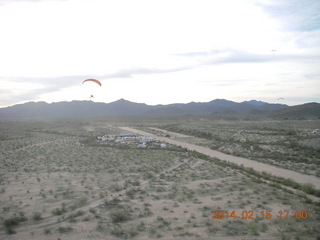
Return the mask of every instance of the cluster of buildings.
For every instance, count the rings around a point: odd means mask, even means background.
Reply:
[[[169,147],[170,147],[169,143],[165,142],[162,142],[154,138],[148,136],[134,135],[131,134],[127,132],[123,132],[115,135],[110,135],[98,136],[96,139],[102,143],[107,143],[105,144],[111,143],[128,145],[135,146],[139,148],[156,147],[164,148]]]

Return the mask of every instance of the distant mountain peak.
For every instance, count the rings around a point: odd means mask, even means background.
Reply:
[[[113,102],[110,103],[134,103],[130,101],[123,98],[122,98],[117,100]]]
[[[209,102],[209,103],[218,105],[223,106],[229,106],[237,103],[229,100],[223,99],[216,99]]]
[[[247,103],[251,105],[257,106],[261,106],[265,104],[267,104],[269,103],[258,100],[252,100],[248,101],[245,101],[241,103]]]

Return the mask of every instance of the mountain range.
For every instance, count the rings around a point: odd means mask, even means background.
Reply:
[[[87,101],[55,102],[57,103],[35,102],[31,102],[19,104],[4,108],[0,108],[0,119],[17,119],[40,118],[58,118],[81,117],[114,116],[123,116],[146,115],[150,116],[175,115],[194,115],[249,114],[253,115],[262,114],[271,117],[293,118],[298,116],[315,117],[320,117],[320,103],[310,103],[293,106],[289,106],[282,104],[272,104],[265,102],[253,100],[239,103],[223,99],[217,99],[207,102],[192,102],[184,104],[182,103],[163,105],[148,105],[144,103],[137,103],[128,101],[123,98],[114,102],[106,103]]]

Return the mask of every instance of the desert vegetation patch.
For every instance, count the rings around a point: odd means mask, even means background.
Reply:
[[[97,136],[108,134],[117,134],[120,130],[117,126],[130,123],[130,121],[123,122],[61,121],[0,122],[0,167],[0,239],[211,239],[221,237],[236,239],[240,237],[252,239],[266,238],[283,239],[315,239],[320,235],[319,224],[319,203],[309,200],[304,197],[262,182],[256,177],[244,173],[238,169],[217,164],[179,147],[165,148],[140,148],[115,145],[104,145],[97,142]],[[248,154],[261,160],[270,158],[280,165],[285,163],[281,158],[259,157],[260,148],[271,154],[274,151],[284,154],[297,137],[303,135],[299,129],[287,130],[272,128],[268,125],[260,127],[255,123],[250,127],[246,125],[215,123],[207,120],[200,127],[199,120],[192,122],[183,122],[179,126],[155,121],[145,123],[140,121],[132,123],[141,129],[152,127],[174,131],[184,134],[175,136],[188,141],[198,141],[203,145],[236,154],[243,150],[242,155]],[[319,172],[318,157],[313,149],[302,150],[297,148],[295,152],[303,157],[292,156],[287,163],[292,170],[305,165],[303,158],[308,160],[312,170],[306,167],[302,170],[315,175]],[[213,219],[214,211],[229,212],[230,216]],[[247,218],[243,211],[253,211],[255,218]],[[288,218],[278,216],[280,211],[290,211]],[[309,216],[300,215],[296,216],[297,211],[306,211]],[[272,212],[272,217],[266,218],[261,212]],[[231,217],[233,210],[237,216]]]

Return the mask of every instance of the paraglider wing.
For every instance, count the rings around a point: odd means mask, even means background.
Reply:
[[[101,82],[95,79],[87,79],[83,81],[82,84],[85,82],[89,81],[97,83],[99,86],[102,86]]]

